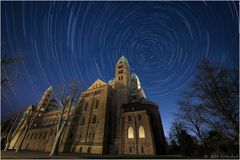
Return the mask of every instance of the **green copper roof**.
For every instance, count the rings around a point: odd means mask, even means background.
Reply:
[[[139,77],[135,74],[137,73],[133,73],[132,72],[131,77]]]
[[[53,87],[51,86],[46,90],[53,90]]]

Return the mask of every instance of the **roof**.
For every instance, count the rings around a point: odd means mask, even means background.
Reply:
[[[53,89],[53,87],[51,86],[46,90],[48,91],[52,91]]]
[[[158,110],[158,105],[156,103],[152,102],[149,100],[145,98],[141,99],[140,101],[126,104],[122,107],[123,111],[126,112],[138,111],[143,110]]]
[[[133,73],[132,72],[131,77],[133,77],[136,78],[134,77],[138,78],[139,77],[135,74],[137,73]]]
[[[118,62],[123,61],[124,62],[128,62],[127,58],[125,56],[121,56],[119,60],[118,61]]]
[[[100,87],[106,85],[107,83],[99,79],[98,79],[86,90],[88,90]]]
[[[149,100],[144,98],[145,99],[142,99],[140,103],[143,104],[150,104],[158,106],[157,104]]]

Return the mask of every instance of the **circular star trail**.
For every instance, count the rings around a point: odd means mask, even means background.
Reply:
[[[165,95],[170,96],[183,89],[193,77],[195,72],[195,65],[204,58],[208,58],[214,61],[219,61],[228,62],[230,58],[238,54],[238,19],[239,14],[237,2],[206,2],[201,2],[2,2],[2,53],[13,56],[19,53],[23,55],[23,62],[15,65],[16,67],[9,72],[6,71],[6,75],[10,78],[15,79],[11,83],[4,101],[4,105],[14,107],[22,108],[28,104],[36,103],[46,88],[51,85],[55,86],[71,79],[78,79],[86,88],[98,78],[107,82],[114,76],[116,62],[123,55],[127,58],[131,67],[131,71],[137,73],[148,98],[158,99]]]

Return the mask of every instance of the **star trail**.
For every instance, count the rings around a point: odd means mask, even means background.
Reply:
[[[7,118],[14,112],[21,111],[28,105],[37,103],[46,88],[50,86],[57,86],[64,82],[74,79],[79,80],[85,89],[98,79],[108,82],[114,75],[116,62],[123,55],[127,58],[133,72],[137,74],[148,98],[158,103],[163,122],[165,135],[173,118],[172,114],[177,108],[175,103],[179,95],[194,77],[196,64],[204,58],[227,63],[238,54],[239,22],[239,2],[208,2],[204,1],[196,2],[75,2],[1,2],[1,53],[13,57],[20,53],[23,58],[22,62],[2,68],[4,70],[3,74],[9,78],[8,86],[1,89],[2,93],[1,107],[3,120]]]

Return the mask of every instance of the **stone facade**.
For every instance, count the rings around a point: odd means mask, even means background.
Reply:
[[[154,103],[146,99],[144,91],[136,74],[130,74],[130,67],[126,58],[121,56],[116,65],[115,72],[115,77],[107,83],[100,80],[95,81],[89,88],[82,93],[77,104],[71,111],[76,107],[77,109],[72,118],[68,121],[60,140],[58,148],[59,152],[72,152],[94,154],[146,154],[150,155],[159,154],[163,154],[165,150],[165,139],[158,106]],[[21,119],[16,130],[16,134],[11,143],[9,149],[16,149],[21,139],[24,138],[21,150],[26,150],[50,152],[53,145],[56,134],[56,126],[58,122],[58,118],[61,111],[53,97],[52,87],[49,87],[45,92],[36,107],[30,105],[26,110],[24,114],[31,113],[31,120],[30,127],[25,137],[23,131],[25,123],[24,117]]]

